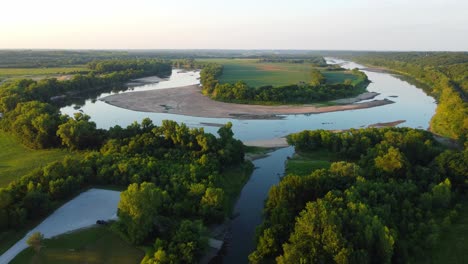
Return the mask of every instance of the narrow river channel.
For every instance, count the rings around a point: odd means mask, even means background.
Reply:
[[[294,147],[290,147],[277,150],[270,154],[268,157],[254,161],[255,169],[248,182],[244,187],[234,209],[235,218],[231,221],[230,238],[227,245],[226,253],[223,257],[223,263],[230,263],[234,264],[247,262],[247,257],[254,248],[255,229],[262,221],[262,213],[264,205],[264,201],[267,197],[270,187],[279,183],[280,179],[284,174],[285,170],[285,163],[286,159],[294,154]]]

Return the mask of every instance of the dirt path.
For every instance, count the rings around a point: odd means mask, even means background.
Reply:
[[[192,86],[137,92],[119,94],[108,96],[100,100],[115,106],[136,111],[177,114],[191,116],[215,118],[256,119],[281,119],[280,115],[303,114],[309,114],[330,112],[360,109],[374,107],[394,103],[392,100],[376,100],[359,104],[351,104],[319,107],[312,105],[285,105],[275,106],[226,103],[213,100],[201,94],[201,89],[197,84]]]

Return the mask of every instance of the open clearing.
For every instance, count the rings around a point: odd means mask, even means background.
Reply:
[[[54,77],[60,79],[66,79],[70,76],[68,75],[78,72],[88,71],[88,69],[84,66],[79,65],[74,67],[40,68],[0,68],[0,81],[4,79],[11,79],[30,78],[36,80],[49,77]]]
[[[257,59],[201,59],[200,61],[222,64],[224,67],[223,73],[219,79],[221,83],[234,83],[240,81],[244,81],[250,86],[256,87],[268,85],[279,86],[294,84],[301,82],[310,82],[310,72],[313,67],[311,64],[305,63],[301,64],[287,63],[259,63]],[[357,77],[348,72],[340,71],[324,71],[323,73],[329,83],[341,83],[348,79],[355,81]]]
[[[38,255],[30,248],[23,251],[11,262],[12,264],[29,263],[47,264],[72,263],[87,263],[92,264],[105,263],[126,264],[139,263],[144,256],[144,252],[132,246],[106,227],[98,226],[69,233],[50,239],[44,240],[44,247]]]
[[[58,161],[62,160],[69,155],[79,155],[78,152],[71,152],[67,150],[61,149],[35,150],[27,148],[10,135],[0,130],[0,146],[1,150],[0,155],[0,187],[4,187],[14,180],[15,180],[35,169],[54,161]]]

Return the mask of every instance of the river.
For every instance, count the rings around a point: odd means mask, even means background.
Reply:
[[[365,127],[372,124],[400,120],[407,120],[399,126],[427,129],[429,122],[435,111],[436,105],[434,98],[427,95],[420,89],[387,73],[364,71],[372,82],[368,87],[368,91],[380,93],[375,99],[389,99],[396,102],[385,106],[347,111],[305,115],[289,115],[281,120],[242,120],[223,118],[207,118],[187,116],[173,114],[138,112],[125,109],[110,105],[102,101],[93,99],[86,100],[83,106],[71,105],[61,109],[62,113],[73,115],[74,112],[81,111],[91,116],[91,120],[95,122],[99,128],[108,128],[115,125],[126,126],[135,121],[140,121],[146,117],[151,118],[155,124],[160,124],[163,120],[168,119],[186,123],[189,127],[204,127],[207,132],[216,133],[218,128],[206,124],[216,124],[225,123],[229,121],[233,123],[233,130],[236,137],[244,141],[276,138],[307,129],[344,129]],[[169,80],[128,89],[126,92],[177,87],[199,83],[199,73],[174,70]],[[364,66],[353,63],[335,59],[327,59],[333,63],[341,63],[344,68],[365,68]],[[111,93],[104,93],[97,98],[102,98],[107,96]]]
[[[229,121],[233,123],[233,130],[236,137],[244,141],[276,138],[307,129],[344,129],[365,127],[372,124],[400,120],[407,120],[401,126],[416,128],[427,129],[437,106],[434,99],[415,86],[388,73],[364,71],[371,82],[367,91],[381,93],[375,99],[390,99],[396,103],[372,108],[347,111],[305,115],[290,115],[280,120],[241,120],[221,118],[204,118],[170,114],[137,112],[116,107],[94,99],[86,100],[85,104],[80,106],[72,105],[62,108],[61,112],[71,115],[77,111],[81,111],[91,116],[91,120],[95,122],[99,128],[108,128],[115,125],[125,126],[149,116],[155,124],[160,124],[162,120],[169,119],[185,123],[191,127],[204,127],[205,131],[215,133],[218,128],[207,124],[221,124]],[[284,172],[286,158],[294,153],[293,148],[289,147],[275,151],[265,158],[253,161],[256,168],[247,184],[245,185],[235,206],[234,213],[237,217],[232,221],[231,230],[231,235],[223,263],[246,263],[248,254],[254,249],[254,241],[255,227],[262,222],[263,205],[271,186],[277,184]],[[178,87],[199,83],[199,72],[174,70],[169,79],[158,83],[144,85],[126,90],[125,92]],[[356,68],[365,69],[362,65],[337,59],[326,58],[329,63],[338,63],[349,69]],[[100,99],[110,94],[101,94]]]

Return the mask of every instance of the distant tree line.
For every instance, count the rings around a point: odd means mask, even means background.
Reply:
[[[157,59],[135,59],[133,60],[107,60],[93,61],[87,64],[88,68],[98,73],[102,73],[117,72],[131,70],[138,71],[142,76],[146,75],[163,74],[170,74],[171,69],[169,61]]]
[[[131,58],[127,52],[119,51],[96,51],[50,50],[49,51],[43,50],[0,50],[0,68],[29,68],[52,67],[67,67],[85,64],[94,60],[113,59],[126,59]]]
[[[287,140],[301,153],[325,149],[337,154],[343,161],[332,163],[330,168],[317,170],[306,176],[289,175],[283,178],[278,186],[272,187],[265,205],[264,221],[257,231],[257,248],[248,258],[253,263],[407,263],[415,259],[424,260],[423,254],[435,246],[444,229],[448,227],[457,215],[458,203],[468,190],[468,151],[446,150],[435,142],[429,132],[406,128],[352,130],[336,133],[324,130],[306,131],[290,135]]]
[[[335,84],[327,84],[323,76],[320,71],[315,70],[311,73],[313,78],[311,83],[294,84],[277,87],[270,86],[254,87],[250,87],[245,83],[241,81],[234,84],[228,83],[219,83],[218,78],[222,75],[223,69],[222,65],[212,63],[204,66],[200,74],[203,94],[207,95],[213,99],[227,102],[246,103],[274,104],[291,103],[311,103],[341,98],[356,95],[362,92],[367,86],[369,82],[365,74],[356,69],[351,72],[357,76],[357,80],[354,84],[350,82]]]
[[[283,63],[302,64],[306,64],[304,63],[310,64],[316,66],[327,66],[326,60],[321,56],[317,56],[307,57],[308,56],[301,57],[279,56],[261,56],[258,60],[259,63]]]

